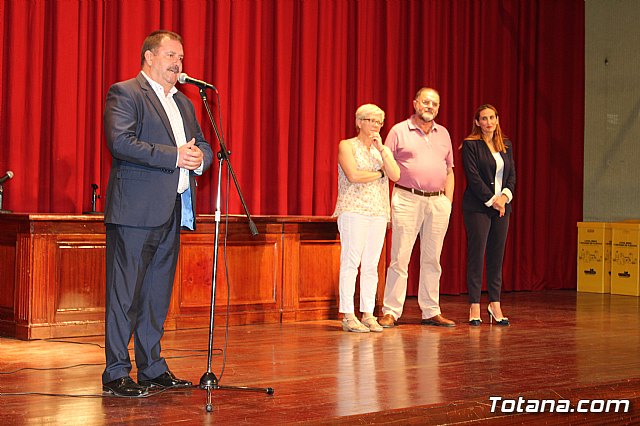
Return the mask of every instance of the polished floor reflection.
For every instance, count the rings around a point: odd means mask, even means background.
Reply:
[[[415,299],[409,299],[399,326],[380,333],[343,333],[338,320],[230,327],[226,369],[220,374],[223,358],[218,350],[214,354],[213,369],[223,386],[274,387],[275,394],[221,390],[213,390],[213,412],[205,412],[206,392],[200,389],[169,391],[141,399],[101,397],[100,376],[103,366],[102,338],[97,336],[49,341],[19,341],[0,337],[0,424],[121,424],[138,423],[169,424],[285,424],[289,423],[350,424],[394,423],[399,424],[639,424],[640,415],[640,298],[561,291],[505,293],[502,306],[513,326],[502,328],[490,323],[485,309],[481,327],[468,327],[466,296],[441,296],[443,314],[459,322],[456,328],[440,328],[419,325],[420,316]],[[162,345],[173,373],[197,382],[206,370],[207,329],[167,332]],[[491,412],[492,395],[507,400],[570,400],[573,413]],[[577,413],[576,404],[583,399],[597,400],[628,399],[632,407],[628,413]],[[224,328],[215,332],[214,347],[224,346]],[[7,395],[22,392],[50,394]]]

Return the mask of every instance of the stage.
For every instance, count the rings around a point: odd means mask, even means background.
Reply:
[[[456,328],[440,328],[419,325],[420,316],[415,297],[408,299],[399,326],[380,333],[361,334],[342,332],[338,319],[229,326],[225,371],[220,375],[224,355],[215,349],[212,369],[223,386],[273,387],[275,394],[241,391],[213,390],[213,412],[205,411],[206,392],[200,389],[170,390],[140,399],[102,397],[100,378],[104,365],[103,336],[24,341],[0,337],[0,424],[192,424],[370,424],[374,423],[413,424],[637,424],[640,420],[640,298],[564,291],[506,293],[503,297],[504,312],[512,321],[512,327],[491,326],[485,310],[480,328],[466,325],[468,310],[466,296],[441,296],[442,314],[459,322]],[[207,367],[207,328],[167,331],[163,340],[163,353],[176,376],[198,382]],[[567,412],[543,413],[518,412],[519,397],[527,409],[536,400],[555,400],[559,412],[563,401],[571,401]],[[222,349],[225,342],[224,316],[217,316],[213,348]],[[629,411],[604,413],[604,403],[609,400],[629,400]],[[586,406],[602,412],[590,413],[578,411]],[[25,395],[6,395],[15,393],[36,393]]]

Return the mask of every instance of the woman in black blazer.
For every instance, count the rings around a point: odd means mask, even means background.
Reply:
[[[511,202],[514,195],[516,176],[511,142],[502,133],[496,108],[486,103],[476,110],[471,133],[462,143],[462,155],[467,184],[462,203],[464,220],[467,236],[467,282],[470,306],[469,325],[478,326],[482,323],[480,315],[480,302],[483,274],[483,263],[486,255],[486,273],[489,304],[487,308],[491,322],[494,318],[498,325],[509,326],[509,319],[503,316],[500,301],[502,278],[502,266],[511,210]]]

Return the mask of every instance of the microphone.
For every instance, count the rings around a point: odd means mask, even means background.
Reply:
[[[201,89],[211,89],[215,91],[217,91],[217,89],[212,85],[206,82],[193,78],[189,76],[185,73],[180,73],[178,79],[179,82],[183,84],[191,84],[196,86],[200,88]]]
[[[1,184],[10,179],[13,178],[14,174],[12,171],[7,171],[5,175],[4,176],[0,178],[0,184]]]

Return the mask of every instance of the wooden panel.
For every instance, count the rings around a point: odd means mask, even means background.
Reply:
[[[320,223],[303,223],[296,226],[294,231],[299,233],[300,240],[296,246],[299,252],[298,264],[296,269],[299,274],[295,287],[297,291],[295,295],[295,320],[299,321],[332,318],[338,318],[339,300],[339,280],[340,254],[341,248],[336,222],[322,222]],[[378,287],[376,297],[376,303],[380,308],[382,304],[386,273],[386,244],[382,249],[380,260],[378,266]],[[357,312],[359,303],[359,287],[357,284],[354,296],[354,302]]]
[[[55,306],[56,316],[55,321],[74,320],[70,318],[64,318],[76,314],[80,311],[89,312],[99,312],[104,315],[106,288],[105,253],[105,240],[103,236],[77,235],[75,241],[68,238],[64,241],[59,241],[56,246],[57,254],[57,262],[56,267],[57,277],[55,285],[56,289],[56,301]]]
[[[33,268],[32,265],[31,254],[33,249],[30,235],[20,234],[17,238],[16,277],[16,283],[15,287],[16,291],[14,305],[14,319],[17,325],[24,324],[28,324],[30,307],[30,294],[29,286],[33,285],[32,272]]]
[[[227,246],[227,257],[229,277],[229,289],[227,287],[222,248],[220,250],[221,256],[219,260],[217,298],[216,302],[219,306],[226,301],[228,293],[232,304],[275,304],[276,289],[278,277],[277,272],[277,262],[279,258],[275,241],[265,243],[237,242],[230,242]]]
[[[280,303],[281,303],[281,322],[296,321],[296,313],[299,307],[298,299],[300,276],[300,252],[299,248],[300,242],[300,235],[296,232],[287,232],[286,227],[283,236],[282,248],[283,264],[287,265],[283,269],[283,284]]]
[[[0,231],[0,335],[15,335],[15,298],[16,272],[17,274],[16,259],[16,223],[4,223]],[[0,215],[1,218],[6,215]]]
[[[0,292],[0,308],[13,309],[14,297],[15,268],[16,250],[14,242],[2,242],[0,245],[0,259],[4,260],[0,264],[0,287],[3,289]],[[2,311],[0,311],[0,318],[2,318]]]
[[[339,291],[338,287],[339,281],[340,257],[340,245],[339,241],[305,241],[300,243],[300,265],[299,302],[315,302],[319,301],[336,303],[339,298]]]
[[[224,307],[229,293],[231,305],[276,303],[275,297],[277,280],[278,247],[275,240],[264,242],[242,242],[232,241],[227,244],[226,260],[228,264],[229,274],[229,292],[227,288],[224,246],[220,245],[218,255],[218,265],[216,285],[216,304]],[[210,303],[213,266],[213,244],[199,243],[186,243],[181,246],[181,257],[180,308],[208,307]]]
[[[27,311],[21,313],[20,318],[29,324],[45,324],[53,322],[55,303],[55,289],[57,272],[55,258],[56,260],[55,245],[53,239],[55,237],[48,235],[32,235],[31,240],[30,265],[31,285],[21,286],[21,291],[28,302]]]
[[[219,243],[216,288],[216,303],[214,307],[216,315],[230,315],[229,322],[235,324],[274,322],[280,321],[280,304],[279,295],[282,290],[281,234],[267,234],[264,226],[259,237],[249,239],[243,225],[234,224],[229,230],[225,256],[225,248],[223,243]],[[176,328],[197,327],[208,327],[210,319],[214,235],[203,233],[201,228],[199,233],[183,233],[182,240],[179,268],[169,320],[174,322]],[[227,284],[227,270],[225,260],[229,270],[229,281]],[[271,230],[281,230],[281,227],[271,227]]]
[[[296,313],[295,319],[299,321],[329,318],[336,318],[338,313],[339,297],[339,271],[340,241],[336,222],[321,222],[319,223],[301,223],[296,225],[296,230],[300,235],[300,241],[298,246],[299,256],[299,280],[295,284],[297,288]]]
[[[179,264],[179,275],[176,276],[176,283],[177,287],[174,286],[174,296],[177,300],[178,305],[177,310],[187,310],[195,307],[199,308],[208,307],[211,296],[212,262],[213,255],[212,250],[213,244],[205,241],[189,241],[183,237],[181,244]]]

